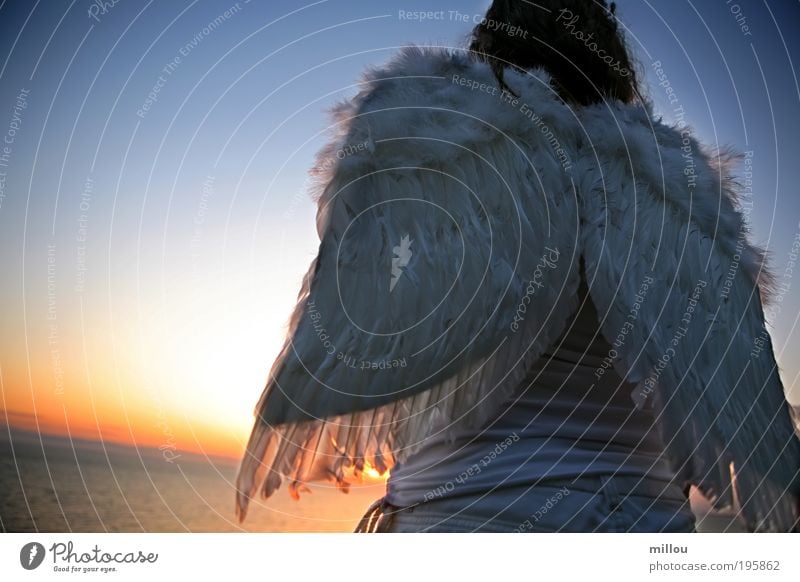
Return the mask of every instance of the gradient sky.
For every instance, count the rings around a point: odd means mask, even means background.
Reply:
[[[314,208],[306,194],[306,172],[325,137],[327,107],[353,93],[363,67],[386,60],[399,46],[411,43],[462,46],[472,22],[489,5],[486,0],[374,2],[360,1],[149,2],[120,0],[103,14],[87,0],[35,2],[0,1],[0,135],[14,131],[0,202],[0,319],[0,377],[4,408],[13,424],[76,435],[238,456],[251,425],[252,410],[279,345],[301,278],[317,249]],[[659,60],[691,123],[707,144],[753,151],[754,239],[769,249],[780,281],[800,222],[798,136],[800,132],[800,90],[792,61],[800,61],[800,3],[714,0],[663,2],[620,0],[617,8],[658,110],[669,120],[675,119],[663,89],[657,85],[652,63]],[[789,279],[780,312],[772,312],[772,329],[785,383],[799,402],[800,338],[794,330],[800,310],[800,283]],[[418,22],[399,18],[399,11],[445,10],[445,20]],[[469,15],[469,24],[449,16],[450,9]],[[217,27],[203,30],[222,14]]]

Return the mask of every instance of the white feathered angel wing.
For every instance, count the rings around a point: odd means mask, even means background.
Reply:
[[[553,97],[546,75],[511,75],[523,99],[536,105],[537,126],[521,105],[504,103],[498,92],[470,88],[461,79],[490,88],[497,84],[488,66],[440,51],[409,48],[385,68],[371,73],[358,97],[336,109],[336,122],[341,135],[321,154],[318,165],[320,185],[318,228],[321,239],[319,254],[304,280],[285,346],[274,365],[256,411],[257,417],[238,476],[237,510],[242,520],[257,489],[268,498],[285,479],[294,497],[307,482],[330,479],[346,490],[349,472],[357,474],[367,462],[382,472],[417,449],[428,436],[464,425],[479,426],[516,389],[530,365],[558,335],[577,304],[577,204],[564,170],[566,154],[541,127],[566,124],[572,115]]]
[[[746,223],[738,210],[736,186],[729,178],[731,158],[705,153],[689,131],[663,126],[644,111],[629,107],[605,108],[597,105],[580,114],[587,133],[575,174],[582,207],[582,246],[592,297],[601,316],[604,334],[620,354],[618,369],[639,384],[633,396],[642,406],[655,406],[671,460],[685,484],[694,484],[719,506],[738,505],[750,529],[787,531],[793,524],[800,487],[800,446],[785,398],[761,305],[765,276],[761,253],[748,243]]]

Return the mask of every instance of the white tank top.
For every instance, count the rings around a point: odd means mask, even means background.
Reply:
[[[518,397],[509,400],[496,419],[479,430],[459,434],[454,442],[447,443],[443,437],[433,439],[405,462],[394,467],[387,484],[387,500],[395,505],[404,506],[450,495],[478,494],[500,487],[530,485],[542,479],[560,479],[608,473],[643,476],[668,482],[675,476],[662,456],[663,444],[654,425],[653,412],[636,408],[631,396],[635,385],[625,382],[608,364],[610,346],[600,333],[597,314],[582,282],[580,292],[585,304],[568,323],[565,333],[543,355],[530,371]]]

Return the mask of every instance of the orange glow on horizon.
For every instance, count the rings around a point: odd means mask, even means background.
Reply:
[[[145,390],[123,390],[96,374],[91,385],[74,384],[71,370],[64,370],[63,387],[54,385],[46,367],[31,368],[30,382],[21,373],[12,374],[8,366],[0,374],[0,425],[48,436],[104,442],[133,447],[141,447],[240,460],[249,426],[231,427],[223,423],[216,424],[205,416],[193,415],[191,407],[181,410],[167,401],[153,400]],[[103,388],[94,387],[95,382]]]

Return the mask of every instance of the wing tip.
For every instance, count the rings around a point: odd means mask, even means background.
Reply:
[[[262,458],[266,447],[265,439],[269,436],[269,431],[257,422],[252,432],[243,458],[240,465],[235,484],[236,494],[235,512],[239,523],[243,522],[247,515],[249,505],[255,489],[262,478],[263,466]]]
[[[243,523],[246,518],[253,491],[254,483],[252,470],[248,470],[248,463],[245,461],[242,465],[236,480],[236,489],[235,512],[238,522]]]
[[[251,497],[242,491],[240,489],[237,493],[235,513],[239,524],[242,524],[245,520],[247,515],[250,498]]]

